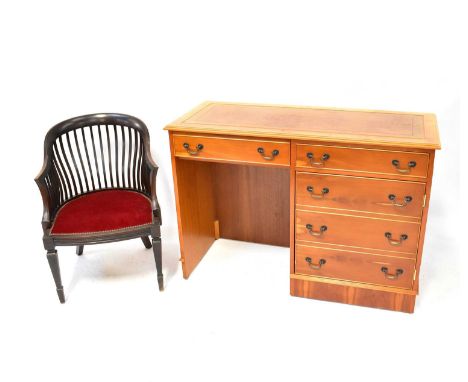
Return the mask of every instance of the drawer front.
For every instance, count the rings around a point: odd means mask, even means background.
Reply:
[[[297,245],[295,256],[295,273],[309,275],[325,277],[367,283],[411,289],[413,283],[415,267],[415,261],[410,259],[384,256],[358,252],[354,252]]]
[[[290,160],[290,142],[267,140],[242,139],[218,137],[183,135],[175,134],[173,137],[173,145],[174,155],[178,157],[202,160],[254,163],[269,165],[289,166]]]
[[[420,217],[424,206],[425,184],[416,182],[378,179],[333,175],[324,175],[312,173],[296,172],[296,204],[300,205],[324,208],[350,210],[411,217]]]
[[[420,223],[402,222],[393,220],[381,219],[335,214],[311,212],[296,210],[296,240],[300,240],[328,244],[332,244],[391,251],[416,255],[418,242]]]
[[[296,167],[311,169],[321,172],[325,170],[333,170],[347,172],[353,172],[371,176],[384,174],[402,177],[426,178],[428,169],[429,155],[425,153],[365,149],[340,147],[320,145],[314,145],[296,144]]]

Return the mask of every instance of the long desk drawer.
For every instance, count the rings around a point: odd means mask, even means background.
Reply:
[[[415,265],[415,261],[411,259],[384,256],[354,251],[328,249],[316,247],[297,245],[295,259],[295,273],[339,279],[360,282],[411,289],[412,287]]]
[[[173,148],[175,157],[203,160],[208,160],[224,162],[236,162],[284,166],[289,166],[290,162],[290,142],[284,141],[279,141],[264,139],[249,139],[218,137],[214,137],[191,135],[173,134]]]
[[[424,204],[425,183],[406,181],[390,180],[323,174],[296,172],[296,205],[352,211],[360,211],[368,213],[384,214],[420,218]]]
[[[365,176],[376,176],[389,175],[400,178],[418,178],[425,179],[427,175],[429,160],[429,155],[425,153],[386,150],[380,149],[369,149],[321,145],[295,144],[296,150],[296,168],[302,168],[319,172],[323,172],[327,170],[339,171],[341,173],[355,173]]]
[[[337,214],[324,213],[296,210],[296,240],[306,241],[327,244],[374,249],[388,251],[397,252],[416,255],[418,244],[420,224],[387,219],[380,219]]]

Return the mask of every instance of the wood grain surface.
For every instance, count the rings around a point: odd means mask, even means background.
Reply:
[[[284,141],[228,138],[224,137],[212,137],[192,135],[186,135],[174,134],[174,155],[178,157],[194,159],[195,160],[204,160],[220,162],[234,162],[260,164],[270,166],[285,166],[289,167],[290,159],[290,143]],[[190,154],[184,146],[188,143]],[[202,145],[202,149],[197,150],[197,145]],[[259,148],[263,149],[263,154],[258,152]],[[276,149],[277,155],[273,155]]]
[[[301,245],[296,245],[296,254],[295,258],[296,266],[296,273],[310,275],[328,277],[345,280],[411,289],[413,284],[413,280],[415,268],[415,260],[404,258],[378,255],[357,251],[338,249],[329,249],[325,248]],[[386,273],[382,271],[382,267],[387,269]]]
[[[205,162],[197,162],[177,159],[173,156],[173,165],[179,233],[182,266],[184,278],[188,278],[205,254],[215,240],[215,201],[213,191],[212,164]]]
[[[355,174],[360,176],[383,177],[390,175],[395,178],[406,179],[420,180],[424,181],[427,175],[429,160],[429,155],[425,153],[411,152],[391,150],[355,148],[326,145],[318,145],[296,144],[296,167],[305,169],[316,172],[323,172],[338,171],[345,174]],[[400,172],[392,163],[395,160],[399,161],[401,171],[409,171],[404,173]],[[314,157],[313,163],[323,163],[317,165],[311,164],[311,160],[307,157],[312,153]],[[324,161],[320,159],[325,153],[330,158]],[[411,168],[407,165],[411,162],[415,162],[416,166]]]
[[[404,293],[404,290],[395,288],[391,291],[372,288],[367,288],[365,284],[349,283],[333,283],[328,280],[325,283],[317,279],[307,279],[291,278],[290,283],[290,291],[291,295],[296,296],[349,304],[368,307],[385,309],[410,313],[414,313],[414,308],[416,295]]]
[[[363,213],[369,214],[405,217],[420,219],[425,201],[425,183],[419,182],[401,181],[360,177],[343,176],[328,174],[320,174],[297,172],[296,177],[296,203],[302,210],[309,207],[318,208],[327,211]]]
[[[315,242],[337,245],[372,249],[372,248],[394,252],[400,252],[416,256],[419,237],[420,224],[417,223],[386,219],[370,218],[350,215],[325,213],[296,210],[296,240]],[[400,245],[391,245],[388,239],[385,235],[386,231],[392,234],[392,239],[399,240],[401,235],[407,235],[407,239],[402,241]],[[323,225],[328,228],[319,236],[315,236],[309,231],[318,232]],[[308,224],[312,225],[312,230],[306,229]]]
[[[229,239],[289,247],[290,243],[289,232],[290,224],[289,211],[289,168],[265,167],[227,164],[213,164],[214,195],[216,206],[216,216],[219,221],[220,237]]]

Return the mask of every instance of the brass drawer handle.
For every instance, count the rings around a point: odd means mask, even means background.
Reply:
[[[330,158],[330,155],[326,153],[323,154],[319,162],[315,162],[314,159],[314,155],[312,152],[308,152],[306,155],[309,160],[310,164],[314,166],[324,166],[326,161]]]
[[[406,169],[400,167],[400,161],[395,159],[391,162],[394,167],[395,167],[397,171],[403,174],[407,174],[410,173],[412,168],[416,167],[416,162],[414,161],[409,161]]]
[[[199,152],[204,148],[203,144],[197,144],[196,148],[195,149],[191,149],[189,143],[183,143],[183,146],[190,155],[194,156],[198,155]]]
[[[392,202],[393,206],[398,207],[404,207],[408,205],[412,200],[412,197],[410,196],[406,196],[404,197],[402,202],[400,203],[399,204],[396,200],[396,195],[392,194],[388,194],[388,199]]]
[[[396,270],[394,274],[388,273],[388,268],[386,267],[382,267],[381,270],[385,275],[385,278],[391,280],[397,280],[402,273],[403,275],[403,269],[400,268],[396,269]]]
[[[327,226],[323,225],[321,226],[319,231],[313,231],[313,225],[311,224],[306,224],[306,229],[307,229],[309,234],[316,237],[320,237],[324,235],[322,234],[327,230]]]
[[[322,189],[320,194],[315,194],[314,192],[314,188],[311,186],[307,186],[307,190],[312,198],[317,199],[323,199],[325,195],[329,193],[329,189],[325,187],[323,188]]]
[[[320,259],[317,265],[312,262],[312,258],[308,257],[306,257],[305,260],[308,264],[309,268],[316,270],[322,269],[321,268],[325,263],[326,265],[326,260],[324,259]]]
[[[263,147],[258,147],[257,152],[264,158],[262,159],[269,160],[274,160],[275,157],[279,155],[279,150],[275,149],[272,152],[270,156],[265,155],[265,152]]]
[[[402,244],[402,242],[408,239],[408,235],[404,234],[400,235],[400,239],[398,240],[396,240],[392,238],[392,234],[389,232],[385,232],[385,236],[388,240],[389,243],[394,246],[398,246]]]

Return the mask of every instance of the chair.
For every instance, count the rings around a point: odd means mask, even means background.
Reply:
[[[140,238],[147,249],[153,247],[159,290],[163,291],[162,257],[160,231],[161,215],[156,193],[156,176],[158,168],[151,158],[149,135],[147,128],[141,120],[131,116],[120,114],[91,114],[70,119],[53,126],[46,135],[44,145],[44,165],[35,180],[41,192],[44,207],[42,220],[43,242],[60,302],[65,302],[56,246],[76,246],[76,254],[81,256],[85,245],[113,242],[130,239]]]

